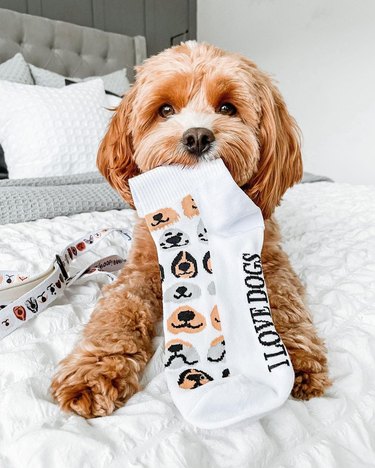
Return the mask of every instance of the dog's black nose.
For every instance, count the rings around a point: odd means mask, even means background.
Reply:
[[[177,235],[173,236],[172,236],[166,239],[166,242],[172,245],[177,245],[181,240],[181,236]]]
[[[176,343],[178,344],[176,344],[170,345],[168,349],[171,353],[176,353],[183,350],[183,346],[184,345]]]
[[[199,156],[209,149],[210,145],[216,139],[212,131],[206,128],[195,127],[197,128],[191,128],[185,131],[182,137],[182,142],[189,152]]]
[[[153,214],[153,219],[156,221],[161,221],[163,217],[163,213],[158,213],[154,215]]]
[[[184,295],[187,291],[187,288],[184,286],[179,286],[176,290],[176,292],[180,294],[180,295]]]
[[[188,322],[194,319],[195,315],[195,313],[189,310],[185,310],[187,311],[182,311],[178,313],[178,320],[181,321]]]
[[[178,266],[178,267],[181,271],[186,272],[188,271],[191,265],[189,264],[191,263],[185,262],[181,262]],[[186,291],[186,288],[185,289]]]

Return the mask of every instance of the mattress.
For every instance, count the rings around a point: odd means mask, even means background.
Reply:
[[[131,398],[127,405],[108,417],[86,420],[74,414],[62,413],[49,394],[49,385],[57,364],[74,346],[100,294],[101,281],[93,280],[74,285],[48,309],[0,342],[0,468],[35,468],[182,467],[330,468],[373,467],[375,460],[375,187],[357,186],[319,182],[299,185],[288,191],[276,213],[283,235],[283,246],[289,255],[293,266],[307,288],[307,299],[316,326],[327,344],[330,374],[334,384],[324,397],[306,402],[289,399],[280,409],[254,423],[243,422],[231,427],[215,430],[197,429],[184,422],[172,402],[166,385],[162,360],[163,338],[160,326],[154,341],[155,352],[142,378],[143,390]],[[132,209],[117,211],[93,212],[0,226],[0,268],[38,273],[47,267],[54,255],[70,241],[91,230],[107,227],[132,227],[136,218]],[[120,254],[125,248],[114,234],[98,248],[98,255],[114,250]]]

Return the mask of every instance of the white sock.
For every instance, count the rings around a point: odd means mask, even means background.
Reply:
[[[177,166],[162,166],[130,180],[130,185],[139,216],[144,217],[157,247],[163,282],[163,300],[167,382],[174,402],[186,420],[199,427],[206,428],[223,427],[247,418],[257,419],[279,406],[288,398],[294,382],[294,374],[288,354],[273,325],[260,260],[263,238],[264,223],[260,210],[235,183],[221,160],[203,162],[193,168],[184,168]]]

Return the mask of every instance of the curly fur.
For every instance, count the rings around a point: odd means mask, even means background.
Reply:
[[[271,215],[286,190],[302,177],[302,165],[298,128],[273,82],[249,60],[237,54],[230,54],[210,45],[189,42],[167,50],[147,60],[137,71],[137,80],[116,111],[98,154],[98,167],[111,184],[133,206],[128,179],[159,165],[175,163],[193,166],[198,161],[182,146],[181,139],[186,124],[192,117],[212,130],[216,140],[205,158],[221,157],[237,183],[261,209],[266,220],[265,240],[262,253],[262,259],[275,325],[285,344],[292,360],[296,376],[292,395],[302,400],[321,395],[330,384],[324,344],[317,334],[304,302],[304,289],[281,248],[278,227]],[[64,410],[72,410],[86,418],[110,414],[140,389],[140,376],[151,355],[155,323],[161,318],[162,308],[160,277],[155,246],[144,222],[140,220],[135,230],[133,247],[128,262],[115,283],[105,288],[104,294],[84,331],[81,342],[61,363],[52,383],[52,394]],[[237,112],[234,116],[222,115],[216,110],[224,101],[236,105]],[[157,111],[164,104],[172,105],[176,113],[165,119]]]

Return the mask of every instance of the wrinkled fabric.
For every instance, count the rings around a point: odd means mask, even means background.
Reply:
[[[183,421],[171,400],[164,377],[162,356],[163,340],[160,326],[154,342],[155,353],[147,367],[142,380],[145,389],[132,397],[125,407],[119,409],[112,416],[87,420],[73,414],[62,413],[49,394],[48,389],[57,364],[72,349],[91,313],[100,293],[100,283],[93,281],[73,286],[52,307],[0,342],[0,468],[37,468],[178,467],[321,468],[357,468],[374,466],[375,453],[375,188],[342,184],[316,183],[296,186],[287,193],[276,213],[283,235],[283,246],[289,255],[293,266],[307,288],[307,299],[316,327],[327,343],[330,374],[334,384],[324,397],[305,402],[289,399],[280,409],[254,423],[243,422],[221,430],[199,430]],[[0,226],[0,267],[35,273],[47,267],[55,253],[71,240],[95,228],[131,226],[136,218],[132,210],[88,213],[20,224]],[[121,253],[121,241],[114,235],[98,254],[115,249]]]

